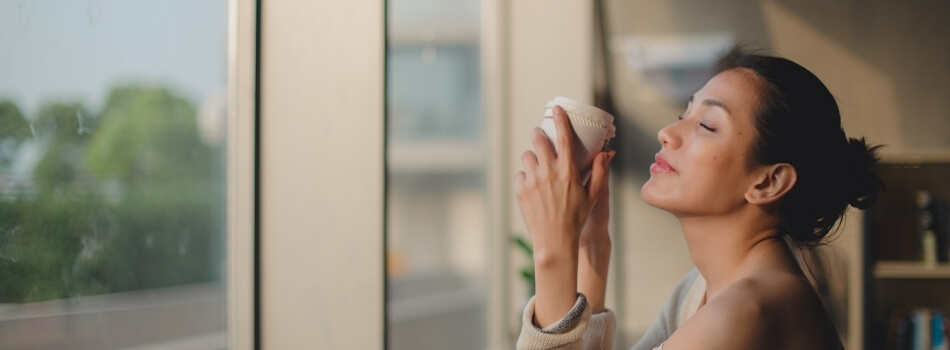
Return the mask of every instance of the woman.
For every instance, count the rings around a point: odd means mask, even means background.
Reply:
[[[839,349],[843,347],[826,311],[785,240],[802,245],[817,245],[831,231],[849,204],[863,210],[872,204],[882,183],[871,171],[877,147],[869,147],[864,140],[845,137],[836,102],[825,86],[810,71],[786,59],[734,51],[721,61],[720,72],[693,96],[684,114],[657,134],[661,147],[650,168],[651,176],[640,191],[645,201],[678,217],[695,269],[679,283],[657,320],[633,349]],[[538,128],[532,131],[533,151],[526,151],[522,158],[524,169],[516,175],[517,199],[535,250],[536,294],[524,311],[524,323],[517,347],[525,349],[611,349],[615,323],[614,314],[603,307],[609,258],[607,168],[614,151],[597,154],[589,187],[581,186],[570,152],[556,153]],[[558,150],[571,149],[570,124],[563,110],[555,108]]]

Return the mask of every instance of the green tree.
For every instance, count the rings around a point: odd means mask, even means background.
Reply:
[[[211,148],[200,140],[196,120],[196,108],[188,101],[163,88],[121,87],[112,91],[97,121],[100,125],[95,132],[86,160],[90,170],[98,175],[117,179],[128,185],[153,184],[166,184],[178,180],[206,182],[211,181],[214,154]]]
[[[24,120],[15,127],[0,129],[6,135],[17,135],[19,141],[32,136],[44,152],[33,170],[33,195],[0,199],[0,302],[26,302],[178,285],[219,280],[223,260],[224,202],[221,149],[202,143],[198,133],[195,105],[164,87],[125,86],[113,89],[98,116],[93,116],[79,103],[54,103],[43,105],[31,119],[32,125]],[[15,105],[0,104],[0,121],[23,119]],[[24,124],[31,133],[23,134]]]
[[[82,237],[90,231],[87,222],[90,210],[98,205],[96,198],[87,194],[86,188],[76,185],[82,168],[81,161],[85,136],[80,131],[79,115],[88,114],[80,104],[49,103],[41,107],[30,123],[26,123],[15,104],[9,103],[0,108],[9,124],[4,126],[7,143],[11,139],[19,143],[32,137],[44,151],[32,172],[33,196],[22,197],[16,193],[0,201],[0,279],[0,302],[28,302],[66,297],[74,284],[70,271],[74,261],[82,246]]]
[[[115,185],[118,189],[117,202],[109,207],[115,218],[117,231],[97,254],[81,264],[82,282],[81,289],[95,290],[105,285],[111,291],[153,288],[216,280],[222,255],[221,245],[223,233],[223,178],[216,176],[215,165],[220,166],[220,150],[201,142],[196,120],[196,108],[187,100],[164,88],[122,87],[113,90],[96,122],[98,126],[87,149],[85,163],[90,173]]]
[[[14,102],[4,100],[0,102],[0,170],[8,170],[21,143],[25,140],[31,137],[30,125],[26,120],[18,107]]]
[[[89,112],[79,103],[50,103],[40,107],[33,119],[32,130],[36,138],[44,149],[44,154],[36,165],[33,171],[33,182],[41,196],[68,191],[79,191],[89,188],[79,183],[84,172],[82,163],[85,144],[89,139],[89,133],[91,120]]]

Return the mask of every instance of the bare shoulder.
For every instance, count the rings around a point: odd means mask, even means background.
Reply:
[[[714,348],[749,349],[802,349],[838,349],[841,345],[820,300],[806,280],[791,273],[769,273],[742,279],[728,286],[716,296],[711,299],[669,339],[663,349],[691,349]]]

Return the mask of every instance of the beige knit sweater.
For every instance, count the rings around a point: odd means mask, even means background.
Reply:
[[[612,350],[616,326],[616,316],[610,309],[592,316],[584,295],[579,293],[574,306],[564,318],[545,328],[541,329],[534,325],[534,297],[529,300],[523,313],[522,328],[517,344],[518,350],[540,350],[544,349],[573,350]],[[705,281],[696,269],[692,269],[677,285],[656,321],[631,350],[661,349],[663,343],[677,328],[697,311],[701,304],[706,288]]]

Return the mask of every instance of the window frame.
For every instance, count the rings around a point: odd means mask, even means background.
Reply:
[[[258,347],[280,349],[302,346],[332,349],[378,349],[384,347],[385,308],[384,235],[385,134],[384,119],[385,14],[384,1],[319,1],[304,2],[280,1],[260,2],[259,80],[258,169],[258,252]]]
[[[257,134],[257,113],[258,11],[257,0],[228,0],[228,27],[227,148],[227,320],[228,345],[230,349],[257,349],[257,276],[256,242],[257,236]]]

